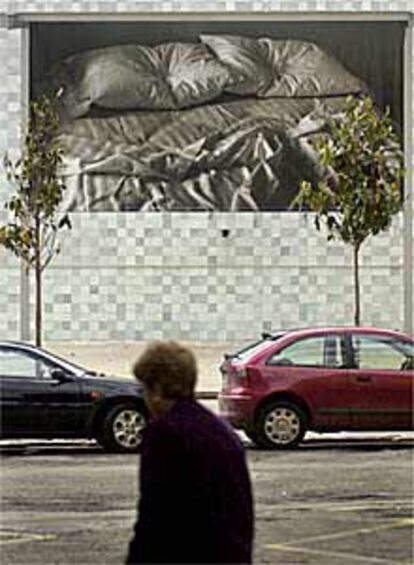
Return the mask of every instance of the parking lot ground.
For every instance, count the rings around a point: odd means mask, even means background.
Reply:
[[[341,565],[360,563],[407,565],[413,563],[413,506],[414,434],[355,434],[320,436],[311,434],[299,449],[292,451],[262,451],[246,443],[246,452],[254,488],[256,515],[255,563]],[[2,565],[22,563],[45,564],[122,563],[135,516],[139,456],[106,454],[92,442],[29,442],[0,442],[1,464],[1,521],[0,552]]]

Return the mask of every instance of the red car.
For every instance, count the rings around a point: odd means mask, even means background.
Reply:
[[[327,328],[307,328],[262,335],[262,339],[233,354],[227,354],[220,368],[223,378],[219,400],[220,414],[235,427],[243,430],[255,444],[270,448],[286,448],[298,445],[307,431],[326,432],[345,430],[359,431],[374,430],[413,430],[414,340],[408,336],[395,331],[365,327],[331,327]]]

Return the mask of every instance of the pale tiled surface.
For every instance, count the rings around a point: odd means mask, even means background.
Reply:
[[[297,214],[237,214],[149,214],[136,226],[136,214],[123,214],[119,221],[113,214],[79,214],[73,217],[74,229],[63,238],[62,254],[45,276],[45,334],[48,339],[138,340],[168,337],[214,341],[243,339],[272,328],[331,323],[352,323],[353,294],[350,250],[339,243],[326,244],[313,228],[311,219]],[[399,225],[397,221],[393,231],[374,240],[363,249],[361,260],[362,305],[364,322],[381,326],[402,327],[402,262]],[[227,238],[222,237],[222,227],[230,231]]]
[[[411,0],[252,0],[231,0],[213,1],[189,0],[185,1],[175,0],[156,2],[152,0],[128,0],[124,1],[102,0],[2,0],[0,6],[5,6],[11,12],[52,11],[69,11],[73,12],[86,11],[112,11],[116,12],[131,11],[220,11],[278,11],[362,11],[407,11],[413,8]]]
[[[81,214],[73,215],[74,230],[64,236],[62,254],[45,275],[45,337],[49,340],[138,340],[165,337],[214,342],[250,338],[262,330],[280,327],[330,323],[351,323],[353,315],[351,257],[350,251],[339,243],[328,243],[315,231],[311,220],[297,214]],[[414,9],[411,0],[307,1],[208,2],[172,1],[168,2],[52,1],[2,0],[0,4],[0,12],[85,11],[221,11],[405,11]],[[368,324],[399,328],[403,326],[403,253],[402,220],[400,216],[390,232],[374,238],[363,247],[361,276],[363,321]],[[20,102],[21,84],[21,36],[18,30],[9,31],[0,29],[0,60],[3,70],[0,88],[0,153],[17,150],[22,111]],[[20,332],[20,269],[14,257],[0,250],[0,336],[18,339]],[[6,185],[2,176],[0,182],[0,201],[6,197]],[[227,238],[222,237],[222,229],[231,230]]]

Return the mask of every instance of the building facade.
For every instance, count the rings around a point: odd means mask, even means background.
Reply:
[[[352,250],[337,242],[329,242],[315,230],[312,215],[288,209],[234,210],[213,207],[207,210],[88,210],[74,209],[70,212],[73,230],[62,234],[62,252],[44,274],[44,336],[47,341],[134,340],[169,338],[202,341],[242,340],[273,329],[310,325],[353,324]],[[190,41],[204,33],[315,41],[333,50],[352,72],[370,85],[380,106],[391,106],[392,117],[400,133],[406,158],[405,205],[389,231],[368,240],[361,251],[361,291],[363,324],[413,331],[413,202],[412,195],[413,79],[413,8],[411,0],[359,0],[345,1],[299,0],[197,2],[193,1],[139,2],[85,1],[1,1],[0,53],[4,77],[0,86],[0,152],[17,156],[29,99],[36,87],[36,77],[52,68],[55,58],[87,49],[134,42],[152,46],[167,41]],[[0,249],[0,334],[6,339],[30,339],[33,335],[33,289],[15,257]],[[12,191],[1,171],[0,202],[4,202]]]

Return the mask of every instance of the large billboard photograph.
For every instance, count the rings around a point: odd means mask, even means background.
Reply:
[[[339,115],[344,108],[347,97],[372,96],[380,113],[389,108],[397,131],[401,133],[403,44],[403,28],[399,22],[186,22],[171,24],[147,23],[145,27],[142,23],[36,24],[32,30],[32,95],[58,92],[61,117],[60,140],[64,151],[65,211],[288,211],[303,180],[318,182],[323,172],[318,158],[312,147],[312,140],[330,116]]]

